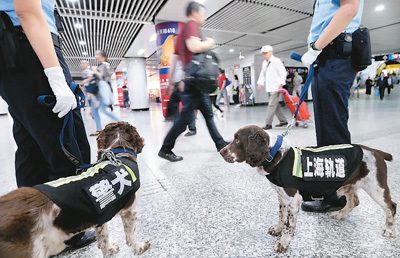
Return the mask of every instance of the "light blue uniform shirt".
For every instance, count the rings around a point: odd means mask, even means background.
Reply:
[[[315,9],[310,31],[308,38],[308,43],[316,41],[324,31],[338,10],[340,6],[340,0],[317,0],[315,5]],[[360,25],[361,21],[364,2],[364,0],[359,0],[359,7],[357,15],[354,17],[348,26],[343,32],[351,33],[358,29]]]
[[[43,9],[46,20],[49,26],[50,32],[55,34],[58,35],[58,32],[55,23],[54,12],[54,8],[56,0],[43,0],[41,1],[42,9]],[[5,11],[10,18],[14,25],[15,26],[21,26],[17,15],[15,11],[14,4],[13,0],[0,0],[0,11]]]

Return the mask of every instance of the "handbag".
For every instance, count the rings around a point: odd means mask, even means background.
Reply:
[[[189,89],[194,89],[202,93],[209,94],[214,92],[218,86],[218,67],[219,59],[213,51],[209,50],[202,53],[193,54],[191,61],[186,65],[185,72],[185,80],[187,85]],[[186,38],[184,37],[186,28],[186,24],[183,31],[182,41]],[[185,44],[185,42],[182,43]]]
[[[376,96],[379,96],[380,95],[379,90],[380,89],[376,88]]]
[[[368,67],[372,63],[371,60],[372,56],[371,55],[371,45],[369,31],[367,28],[360,28],[353,32],[352,37],[352,67],[358,71],[361,71]]]

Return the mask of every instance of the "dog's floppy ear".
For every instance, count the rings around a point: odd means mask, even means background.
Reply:
[[[267,138],[260,132],[255,132],[255,133],[249,136],[248,139],[248,145],[246,151],[246,163],[247,163],[253,167],[257,166],[263,162],[269,154],[269,150],[268,146],[269,142]]]
[[[136,150],[137,154],[141,153],[144,146],[144,139],[141,137],[140,136],[135,127],[131,125],[128,126],[130,127],[126,129],[126,133],[129,133],[133,138],[132,142],[136,148]]]

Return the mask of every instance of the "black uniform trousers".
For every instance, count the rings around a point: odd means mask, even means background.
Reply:
[[[165,138],[162,146],[161,151],[169,153],[168,152],[174,148],[175,142],[178,137],[181,133],[185,131],[187,125],[189,125],[193,121],[194,117],[194,110],[198,108],[205,118],[208,130],[216,146],[218,147],[224,144],[224,140],[218,131],[214,122],[213,117],[213,112],[211,106],[210,99],[208,95],[197,92],[193,92],[193,90],[188,90],[186,88],[184,94],[183,92],[181,98],[183,106],[182,108],[180,117],[175,121],[173,126],[170,130]]]
[[[351,65],[351,58],[329,58],[335,54],[324,53],[325,49],[318,58],[319,62],[316,68],[312,82],[312,91],[316,132],[317,146],[324,146],[338,144],[351,144],[351,137],[348,128],[348,121],[349,117],[348,106],[348,99],[350,95],[350,89],[357,72]]]
[[[20,66],[16,69],[9,69],[4,67],[0,67],[0,95],[9,104],[9,111],[13,119],[13,133],[17,146],[17,150],[15,156],[15,166],[17,182],[18,187],[27,186],[31,186],[60,178],[76,174],[76,168],[63,152],[59,140],[59,136],[63,123],[63,118],[58,118],[57,114],[53,113],[52,108],[40,106],[37,101],[38,95],[53,95],[43,68],[39,60],[26,37],[19,37],[19,52],[21,59]],[[90,163],[90,146],[86,134],[81,114],[79,110],[74,110],[74,121],[78,144],[82,153],[83,162]],[[68,84],[73,81],[66,63],[62,55],[60,48],[55,47],[58,59],[63,70]],[[72,139],[67,136],[64,140],[64,145],[68,150]]]

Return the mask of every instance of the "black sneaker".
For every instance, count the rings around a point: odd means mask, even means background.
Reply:
[[[267,130],[272,129],[272,125],[267,125],[269,124],[265,125],[266,126],[262,127],[262,129]]]
[[[230,144],[230,142],[224,141],[223,142],[217,145],[217,151],[219,152],[226,146]]]
[[[341,204],[337,204],[333,205],[334,204],[328,204],[322,201],[318,200],[316,201],[312,201],[304,202],[301,204],[301,208],[303,211],[321,213],[337,211],[341,210],[345,205]]]
[[[172,162],[180,161],[183,160],[183,157],[175,155],[172,151],[166,152],[160,150],[158,154],[159,157],[163,158]]]
[[[279,127],[280,127],[288,125],[288,122],[281,122],[278,124],[274,126]]]
[[[196,131],[192,130],[190,130],[183,136],[191,136],[196,135]]]

